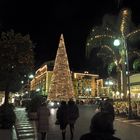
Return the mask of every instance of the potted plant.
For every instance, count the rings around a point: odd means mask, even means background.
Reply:
[[[15,116],[14,108],[12,104],[2,104],[4,105],[0,106],[0,138],[2,139],[11,140],[12,138],[12,128],[15,123],[16,119],[16,114]]]

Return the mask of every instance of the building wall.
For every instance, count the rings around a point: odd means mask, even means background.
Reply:
[[[49,91],[49,87],[50,85],[51,79],[53,72],[54,71],[49,71],[47,72],[46,83],[46,91],[47,95]]]
[[[74,86],[75,94],[76,98],[90,98],[95,97],[97,93],[96,94],[97,90],[96,91],[97,87],[96,81],[98,77],[98,75],[91,74],[85,73],[87,74],[83,73],[73,73],[72,77]]]
[[[96,81],[97,87],[96,85],[97,92],[97,96],[102,96],[103,92],[103,79],[99,79]]]
[[[83,73],[74,73],[76,72],[72,73],[72,78],[74,86],[75,96],[77,98],[89,98],[93,97],[97,95],[97,87],[96,80],[98,79],[98,75],[91,74],[85,73],[87,74]],[[47,71],[47,65],[45,65],[43,66],[37,70],[35,74],[34,79],[32,79],[30,87],[31,91],[37,91],[35,90],[39,89],[41,90],[37,92],[40,92],[42,94],[47,95],[49,91],[49,87],[51,80],[51,76],[52,78],[53,71]]]
[[[135,75],[131,75],[130,78],[130,86],[131,84],[130,88],[131,94],[131,98],[135,100],[140,100],[140,74],[133,74]]]
[[[47,80],[46,82],[47,78],[47,65],[45,65],[43,66],[37,70],[33,79],[31,82],[31,83],[30,87],[31,91],[36,91],[40,92],[44,95],[46,95],[47,88],[46,85]]]

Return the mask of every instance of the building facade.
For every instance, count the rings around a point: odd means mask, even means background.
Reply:
[[[130,76],[130,88],[131,96],[132,100],[140,100],[140,73],[136,74],[134,74]]]
[[[33,91],[39,92],[44,95],[47,95],[48,93],[50,82],[52,74],[52,71],[48,71],[47,69],[47,65],[46,64],[42,66],[36,71],[36,72],[34,77],[30,83],[30,90]]]
[[[74,72],[73,74],[72,72],[72,77],[74,86],[75,94],[76,99],[89,99],[95,97],[97,94],[97,84],[96,80],[98,79],[99,75],[91,74],[90,74],[87,72],[82,73],[78,73]]]
[[[86,72],[82,73],[71,72],[72,79],[74,87],[74,92],[75,96],[77,99],[84,98],[92,98],[98,95],[97,79],[98,79],[99,75],[94,74],[90,74]],[[34,77],[30,83],[30,90],[33,91],[39,92],[43,95],[48,95],[49,88],[53,71],[48,71],[47,65],[46,64],[42,66],[36,71],[36,72]]]

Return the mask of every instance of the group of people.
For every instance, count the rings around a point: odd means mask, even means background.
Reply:
[[[61,101],[61,105],[60,106],[57,110],[56,115],[56,119],[58,123],[59,121],[60,128],[62,132],[62,139],[65,140],[66,128],[68,124],[70,127],[71,140],[73,139],[74,133],[74,127],[75,123],[79,116],[79,111],[78,107],[74,101],[73,100],[69,100],[68,103],[68,105],[66,101]],[[38,109],[37,114],[38,118],[37,125],[38,133],[41,134],[41,140],[45,140],[47,131],[49,130],[49,118],[50,114],[49,107],[48,109],[45,99],[42,103],[42,104]]]
[[[71,140],[72,140],[74,135],[74,125],[79,116],[79,111],[78,107],[73,100],[69,100],[67,105],[66,101],[62,101],[60,106],[57,111],[56,117],[57,119],[60,124],[60,128],[62,131],[62,139],[65,140],[66,128],[68,124],[70,128]]]
[[[103,102],[105,103],[100,106],[101,110],[100,108],[101,111],[94,114],[92,119],[91,120],[90,128],[90,132],[82,135],[80,138],[80,140],[120,140],[120,139],[114,136],[113,136],[115,132],[113,125],[114,117],[114,110],[111,104],[112,103]],[[57,110],[56,115],[56,119],[59,123],[61,132],[62,132],[62,140],[65,140],[66,130],[66,128],[69,124],[70,130],[70,139],[73,140],[74,134],[74,127],[75,123],[79,116],[79,111],[78,107],[74,101],[73,100],[69,100],[68,103],[65,101],[61,101],[61,105],[60,106]],[[48,119],[50,115],[49,109],[47,108],[47,104],[44,102],[40,108],[38,110],[38,131],[41,135],[41,140],[45,140],[46,134],[46,133],[48,130],[49,123]],[[108,110],[107,108],[108,106]]]

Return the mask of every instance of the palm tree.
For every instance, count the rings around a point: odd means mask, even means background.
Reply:
[[[107,71],[109,76],[110,76],[112,71],[115,69],[117,73],[117,78],[115,75],[115,79],[118,79],[118,84],[116,85],[118,85],[117,89],[121,94],[121,74],[120,76],[121,72],[121,59],[122,59],[117,50],[115,51],[116,50],[112,49],[112,47],[106,45],[102,45],[100,50],[97,54],[98,57],[101,57],[105,66],[103,67],[107,67]]]
[[[112,52],[112,62],[117,62],[117,67],[118,71],[122,71],[123,73],[123,92],[126,97],[127,91],[127,85],[126,74],[125,57],[126,55],[124,50],[129,48],[124,48],[124,43],[127,43],[128,47],[130,48],[129,44],[132,44],[138,40],[140,39],[138,37],[140,33],[140,28],[134,26],[131,20],[131,10],[129,9],[122,9],[120,12],[118,17],[117,17],[110,15],[105,15],[103,19],[103,23],[102,25],[97,27],[93,27],[93,28],[87,40],[86,50],[86,54],[89,59],[90,55],[90,54],[93,48],[97,47],[104,48],[108,49],[108,51]],[[117,49],[114,45],[113,47],[113,43],[116,38],[119,38],[121,41],[121,45]],[[109,57],[106,53],[107,58],[109,58]],[[105,56],[104,58],[106,58]],[[114,61],[115,60],[117,61]],[[110,61],[109,62],[110,64]]]
[[[133,63],[133,68],[135,73],[140,72],[140,59],[135,59]]]
[[[113,70],[114,73],[114,69],[117,73],[118,74],[112,75],[116,78],[114,79],[118,79],[118,86],[117,90],[121,93],[121,74],[122,68],[121,64],[122,60],[121,56],[118,50],[113,49],[111,46],[103,45],[100,49],[98,53],[97,54],[98,57],[102,58],[103,64],[104,62],[104,67],[106,68],[107,66],[107,71],[109,76],[111,76]],[[133,49],[129,51],[129,60],[132,61],[132,66],[130,67],[133,67],[134,72],[139,70],[139,66],[140,52],[138,49]]]

